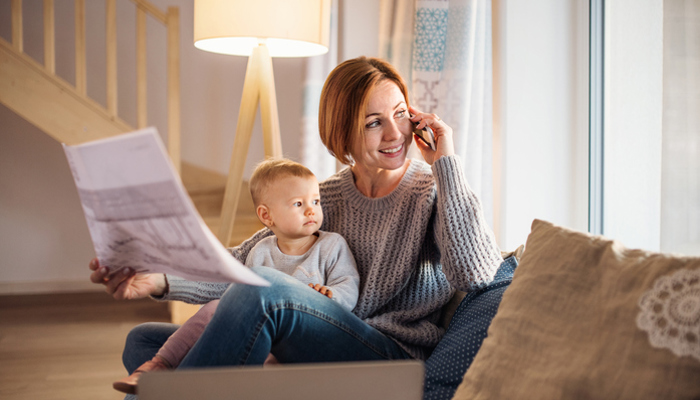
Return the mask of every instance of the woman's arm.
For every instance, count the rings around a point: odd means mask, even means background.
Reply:
[[[138,274],[130,268],[125,268],[112,275],[109,266],[101,266],[96,258],[89,262],[89,267],[91,271],[90,280],[94,283],[104,285],[107,293],[119,300],[144,298],[150,296],[158,300],[178,300],[195,304],[201,304],[219,298],[230,284],[226,283],[218,283],[191,281],[172,275],[158,274]],[[230,249],[232,255],[244,263],[245,258],[252,247],[261,239],[272,234],[269,229],[264,228],[238,246]]]
[[[228,287],[230,283],[218,283],[194,281],[187,280],[173,275],[167,275],[168,290],[160,297],[155,297],[159,300],[176,300],[194,304],[202,304],[220,298]],[[263,228],[257,232],[238,246],[229,249],[233,257],[244,263],[247,256],[251,249],[262,239],[273,234],[268,228]]]
[[[256,244],[265,238],[273,235],[273,232],[269,228],[265,227],[260,230],[254,234],[248,239],[243,242],[239,245],[235,247],[229,249],[232,255],[239,261],[244,264],[245,264],[249,253]]]
[[[454,287],[464,291],[483,286],[492,280],[498,267],[502,261],[493,233],[486,223],[480,202],[467,183],[460,160],[454,153],[453,130],[435,114],[422,113],[411,106],[410,112],[414,115],[411,119],[419,130],[428,125],[434,130],[437,148],[434,152],[424,143],[417,141],[417,145],[426,161],[431,164],[437,187],[437,216],[435,226],[435,238],[441,253],[441,261],[445,275]]]
[[[435,222],[435,236],[441,255],[441,261],[445,275],[455,288],[466,291],[481,287],[491,282],[502,259],[492,231],[486,222],[480,202],[467,183],[460,160],[457,156],[440,157],[433,163],[432,168],[437,187],[437,214]]]

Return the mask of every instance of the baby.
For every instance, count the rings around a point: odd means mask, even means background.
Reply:
[[[250,191],[259,220],[275,234],[260,241],[249,253],[245,263],[247,267],[260,266],[271,267],[292,276],[350,311],[356,306],[359,293],[359,276],[353,256],[345,240],[338,234],[319,230],[323,220],[318,181],[312,172],[299,163],[284,159],[268,159],[257,166],[249,182]],[[202,306],[199,311],[176,331],[161,348],[153,359],[140,366],[128,377],[113,383],[114,389],[126,393],[135,394],[139,377],[144,372],[176,368],[192,347],[203,331],[214,313],[218,299]],[[318,260],[324,260],[319,266]]]

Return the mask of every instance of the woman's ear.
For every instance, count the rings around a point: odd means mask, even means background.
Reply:
[[[273,226],[275,224],[274,223],[270,214],[268,207],[264,205],[259,205],[256,210],[256,213],[259,219],[263,224],[269,228]]]

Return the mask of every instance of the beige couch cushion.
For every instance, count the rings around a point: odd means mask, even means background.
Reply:
[[[544,221],[534,220],[525,250],[510,287],[505,293],[498,312],[489,329],[488,336],[455,395],[456,399],[700,399],[700,258],[683,257],[626,249],[618,242],[556,226]]]

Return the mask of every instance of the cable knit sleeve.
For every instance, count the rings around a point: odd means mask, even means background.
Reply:
[[[168,293],[156,299],[159,300],[177,300],[192,304],[203,304],[220,298],[228,287],[230,283],[215,283],[209,282],[191,281],[172,275],[165,275],[168,282]],[[233,257],[244,263],[247,256],[250,251],[259,241],[268,236],[272,235],[272,231],[267,228],[263,228],[238,246],[229,249]]]
[[[492,281],[498,267],[503,261],[493,233],[485,220],[480,201],[470,188],[464,175],[460,159],[456,156],[440,157],[432,166],[437,186],[437,214],[435,222],[435,237],[440,251],[443,270],[451,285],[460,290],[467,291],[482,287]]]

